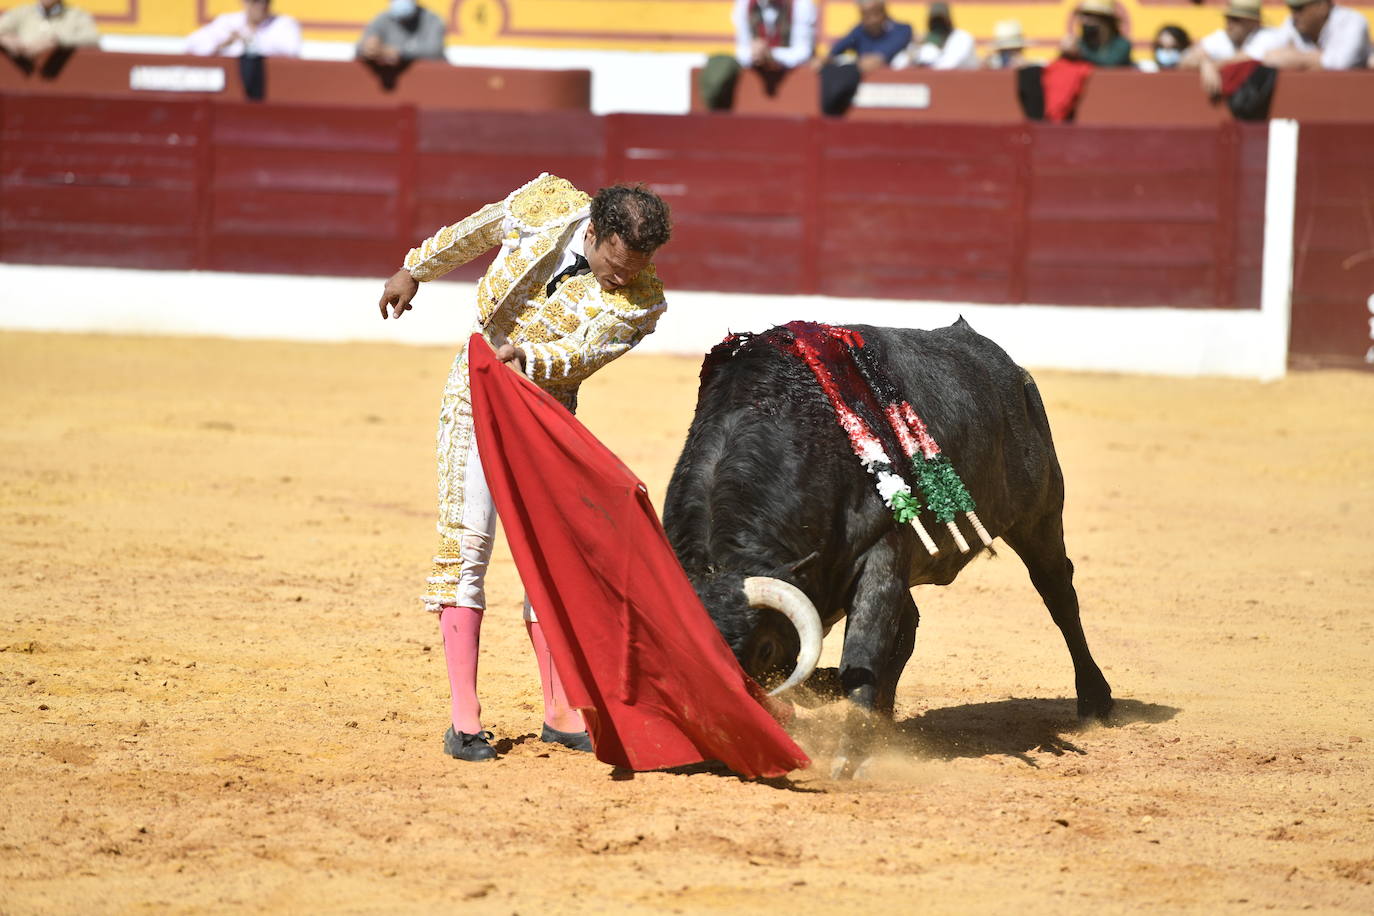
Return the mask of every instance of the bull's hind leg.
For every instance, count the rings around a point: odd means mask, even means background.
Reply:
[[[1004,539],[1022,559],[1034,585],[1063,635],[1074,665],[1078,715],[1082,718],[1094,717],[1104,720],[1109,716],[1113,705],[1110,687],[1091,654],[1081,624],[1078,598],[1073,583],[1073,564],[1066,554],[1063,537],[1062,516],[1058,513],[1052,513],[1027,526],[1018,526],[1004,534]]]
[[[910,565],[909,547],[896,535],[883,539],[865,554],[849,606],[840,670],[840,685],[851,706],[834,768],[835,775],[852,775],[871,755],[875,730],[888,722],[893,713],[897,683],[913,651],[918,618],[917,610],[906,583],[905,571]]]

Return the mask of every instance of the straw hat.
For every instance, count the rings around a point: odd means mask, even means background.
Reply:
[[[1246,19],[1256,21],[1261,21],[1261,0],[1229,0],[1228,4],[1224,11],[1223,15],[1227,18]]]
[[[1081,0],[1077,8],[1077,13],[1094,14],[1110,18],[1117,19],[1118,15],[1115,4],[1112,0]]]
[[[993,37],[993,50],[1010,50],[1023,49],[1025,45],[1021,24],[1016,20],[1003,20],[995,23]]]

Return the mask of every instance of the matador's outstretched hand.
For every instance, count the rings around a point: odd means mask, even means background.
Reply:
[[[387,307],[392,306],[392,317],[399,318],[412,307],[410,303],[418,290],[419,285],[407,269],[402,268],[386,281],[379,305],[381,315],[385,320],[388,316]]]

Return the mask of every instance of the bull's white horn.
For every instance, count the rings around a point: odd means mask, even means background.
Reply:
[[[820,616],[812,603],[800,589],[782,580],[766,577],[747,577],[743,583],[746,599],[751,607],[775,610],[787,617],[797,631],[801,646],[796,667],[782,685],[770,691],[770,695],[777,695],[799,684],[813,673],[819,661],[822,647],[822,632]]]

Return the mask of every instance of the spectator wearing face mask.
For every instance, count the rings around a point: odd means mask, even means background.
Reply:
[[[357,57],[382,66],[394,66],[416,59],[444,59],[446,25],[439,16],[419,5],[413,0],[390,0],[388,8],[376,16],[367,26],[356,47]]]
[[[1147,72],[1155,72],[1173,70],[1179,68],[1185,55],[1192,46],[1192,41],[1186,30],[1177,25],[1165,25],[1159,29],[1155,37],[1152,48],[1151,59],[1138,65],[1140,70]]]
[[[300,57],[302,38],[299,23],[290,16],[275,14],[271,11],[271,0],[244,0],[242,11],[223,14],[188,37],[185,50],[191,55],[241,57],[250,56],[265,57]]]
[[[1069,33],[1061,42],[1061,51],[1064,57],[1083,61],[1101,67],[1127,67],[1132,65],[1130,41],[1121,34],[1118,15],[1112,0],[1082,0],[1075,12],[1074,19],[1077,24],[1078,34]]]
[[[1360,69],[1367,66],[1371,51],[1368,23],[1363,15],[1350,8],[1333,4],[1330,0],[1288,0],[1290,15],[1280,27],[1266,30],[1255,38],[1247,48],[1247,53],[1268,66],[1281,69]]]
[[[949,5],[944,2],[932,2],[928,10],[927,33],[923,40],[909,49],[912,64],[937,70],[974,69],[978,67],[976,43],[971,33],[954,27]]]
[[[1021,24],[1016,20],[1004,20],[996,23],[994,29],[993,52],[983,60],[983,68],[988,69],[1001,69],[1006,70],[1019,69],[1031,64],[1024,54],[1025,44]]]

